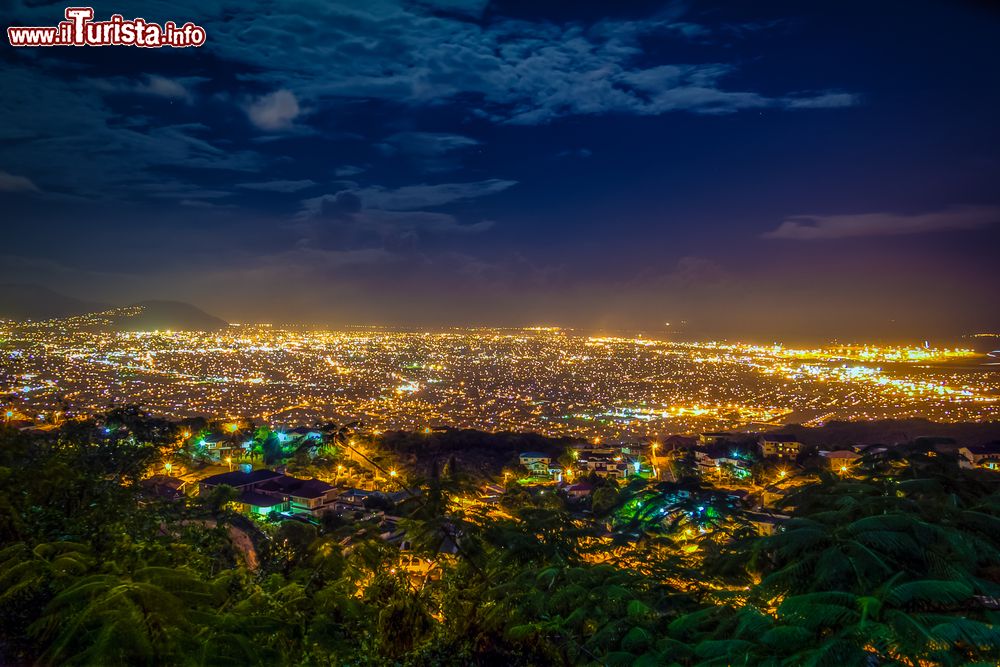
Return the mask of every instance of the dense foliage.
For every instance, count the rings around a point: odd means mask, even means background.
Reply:
[[[95,438],[86,424],[43,435],[0,432],[0,664],[104,665],[578,665],[986,665],[1000,662],[1000,632],[996,627],[1000,589],[1000,485],[991,472],[959,470],[949,459],[921,454],[867,461],[853,479],[819,475],[784,500],[791,521],[773,535],[760,537],[737,505],[727,504],[712,489],[637,481],[603,497],[587,512],[552,493],[512,493],[496,508],[452,503],[466,483],[454,468],[427,476],[421,496],[396,509],[415,556],[435,564],[424,577],[402,568],[399,548],[381,537],[378,523],[330,517],[318,526],[297,522],[255,523],[231,512],[224,495],[165,502],[142,496],[139,481],[160,455],[156,423],[130,426],[143,437]]]

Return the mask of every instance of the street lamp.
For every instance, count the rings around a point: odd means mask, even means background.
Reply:
[[[389,472],[391,477],[397,477],[398,474],[396,470],[394,469]]]
[[[169,461],[164,464],[165,471],[169,474],[170,473],[172,469],[172,465]]]

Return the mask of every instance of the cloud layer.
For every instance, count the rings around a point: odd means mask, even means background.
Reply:
[[[808,241],[865,237],[896,236],[951,231],[972,230],[984,228],[1000,222],[1000,207],[990,206],[965,206],[940,211],[915,214],[878,213],[835,215],[798,215],[789,217],[775,229],[763,234],[762,238]]]

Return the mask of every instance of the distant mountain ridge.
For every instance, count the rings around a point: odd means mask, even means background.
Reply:
[[[43,321],[96,313],[107,314],[108,327],[121,331],[147,331],[160,330],[189,331],[215,331],[228,326],[227,322],[204,311],[189,303],[166,300],[151,300],[134,303],[122,308],[110,304],[88,301],[67,296],[38,285],[2,284],[0,288],[0,319]],[[130,312],[118,312],[126,309]]]
[[[0,284],[0,318],[18,320],[42,320],[67,317],[106,310],[114,307],[110,304],[73,298],[39,285],[27,284]]]

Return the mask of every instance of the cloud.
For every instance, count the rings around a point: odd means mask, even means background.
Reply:
[[[180,199],[179,205],[190,208],[215,211],[226,210],[232,210],[236,207],[232,205],[221,205],[206,201],[191,199]]]
[[[494,227],[492,219],[468,223],[449,213],[423,210],[498,193],[514,185],[515,181],[490,179],[484,181],[464,183],[424,184],[396,188],[372,187],[349,189],[303,200],[296,226],[304,241],[319,247],[355,247],[377,244],[394,252],[409,252],[415,249],[422,238],[429,236],[478,234]]]
[[[556,158],[589,158],[594,154],[589,148],[575,148],[573,149],[566,149],[561,151],[556,154]]]
[[[825,108],[829,109],[844,108],[858,105],[861,102],[859,96],[853,94],[840,92],[829,92],[821,94],[813,95],[805,94],[799,97],[791,96],[785,98],[784,104],[787,108],[796,109],[814,109]]]
[[[517,184],[517,180],[489,179],[484,181],[460,183],[450,183],[431,185],[422,184],[389,189],[378,187],[370,187],[359,190],[358,194],[369,207],[387,210],[413,210],[438,207],[457,202],[499,193]]]
[[[451,133],[417,132],[402,132],[391,135],[385,139],[382,145],[388,152],[399,151],[410,155],[425,156],[435,156],[478,145],[479,141],[470,137]]]
[[[787,218],[774,230],[764,233],[761,237],[770,239],[805,240],[823,240],[862,237],[893,236],[980,229],[1000,222],[1000,206],[963,206],[940,211],[915,214],[878,213],[834,215],[798,215]]]
[[[352,165],[345,165],[337,168],[334,172],[335,176],[343,178],[363,173],[367,170],[363,167]]]
[[[257,98],[246,107],[247,114],[252,123],[260,129],[268,131],[276,131],[292,129],[294,120],[300,115],[300,108],[296,97],[290,90],[280,89]]]
[[[387,137],[377,146],[383,154],[391,156],[397,154],[409,159],[424,171],[443,171],[459,167],[461,163],[457,154],[467,149],[480,145],[478,140],[460,134],[433,132],[418,132],[413,131],[396,133]]]
[[[433,10],[437,10],[466,15],[475,18],[482,15],[490,0],[415,0],[415,4],[421,5]]]
[[[289,193],[315,186],[317,183],[310,179],[305,179],[301,180],[279,180],[260,182],[241,183],[236,185],[236,187],[245,189],[274,192]]]
[[[174,179],[197,175],[191,170],[255,170],[260,168],[261,159],[258,153],[232,146],[220,147],[218,134],[201,123],[166,124],[130,114],[132,109],[110,104],[106,99],[108,88],[93,85],[95,80],[81,77],[57,77],[37,68],[22,66],[3,70],[4,95],[0,96],[0,141],[0,157],[5,164],[17,164],[19,170],[30,173],[44,173],[48,198],[73,196],[108,201],[143,197],[143,188],[165,183],[163,167],[181,168],[175,174]],[[204,187],[196,183],[184,183],[176,189]]]
[[[0,171],[0,192],[40,192],[40,189],[27,177],[12,174],[4,171]]]
[[[343,191],[330,195],[324,195],[318,199],[319,207],[317,213],[322,216],[328,218],[340,218],[352,215],[361,211],[362,207],[362,200],[356,193],[349,191]]]
[[[100,90],[113,93],[127,93],[153,96],[173,100],[179,100],[189,103],[193,102],[194,97],[189,87],[208,80],[201,77],[188,77],[180,79],[172,79],[157,75],[150,75],[146,74],[144,79],[139,81],[121,78],[109,79],[102,79],[95,81],[95,86]]]
[[[145,83],[137,87],[135,91],[139,92],[171,99],[180,99],[190,103],[192,100],[192,95],[188,89],[178,81],[166,78],[156,75],[150,75]]]
[[[743,89],[728,80],[737,72],[736,64],[718,61],[731,57],[732,35],[683,19],[677,8],[641,19],[562,22],[515,20],[498,15],[482,20],[484,0],[426,0],[422,2],[379,1],[366,4],[304,0],[292,12],[278,6],[255,12],[252,5],[233,15],[220,7],[199,5],[197,13],[212,35],[213,54],[243,69],[242,79],[285,90],[280,100],[269,97],[258,126],[268,130],[286,129],[296,115],[299,99],[321,107],[347,100],[380,100],[413,106],[436,107],[449,103],[493,122],[526,125],[547,123],[561,117],[615,113],[653,115],[682,111],[703,114],[721,114],[766,107],[795,109],[836,108],[859,103],[854,94],[817,87],[814,92],[788,93]],[[666,54],[693,43],[710,56],[703,62],[664,62]],[[302,11],[311,17],[308,30],[303,29]],[[656,43],[664,46],[653,51],[648,45]]]
[[[423,184],[390,188],[379,186],[346,189],[332,194],[328,194],[303,200],[298,219],[307,219],[319,216],[334,216],[357,213],[363,209],[387,211],[417,211],[421,209],[434,208],[500,193],[517,184],[516,180],[488,179],[482,181],[461,183]]]

